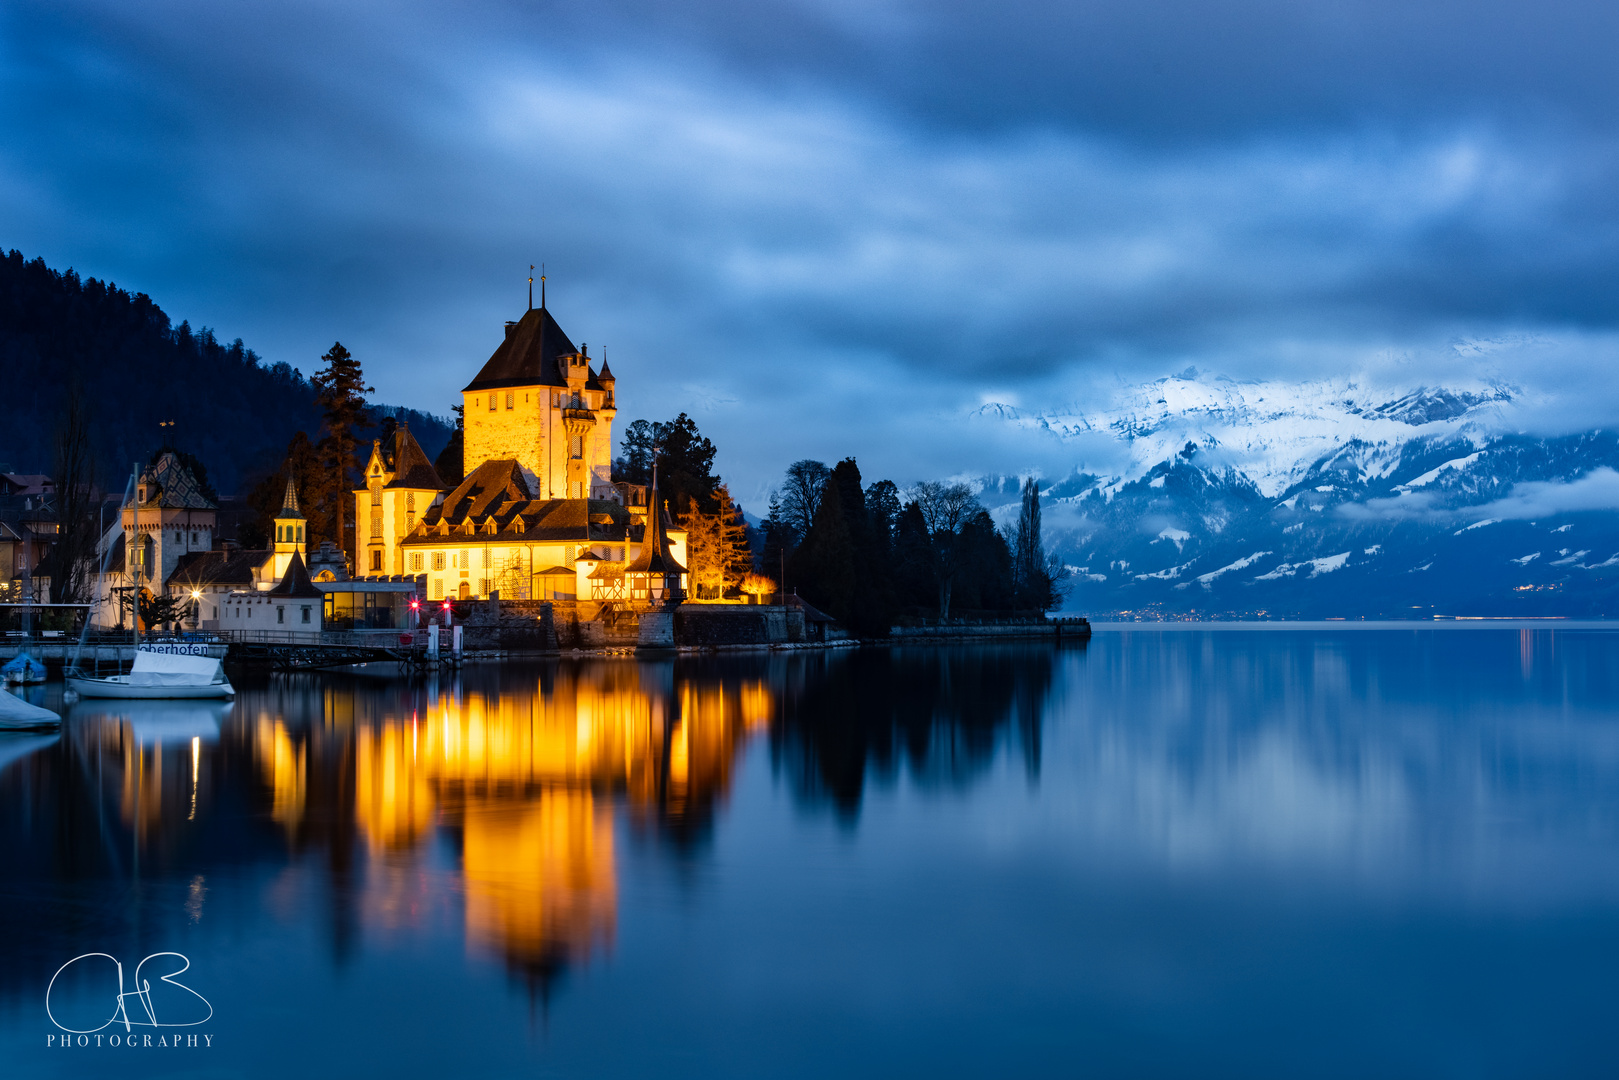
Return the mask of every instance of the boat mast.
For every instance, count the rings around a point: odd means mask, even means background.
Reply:
[[[139,597],[141,570],[135,569],[143,564],[136,558],[137,554],[143,559],[145,552],[139,544],[139,463],[135,462],[130,490],[132,517],[131,535],[126,544],[126,564],[131,570],[129,577],[131,590],[132,612],[132,638],[134,650],[138,654],[140,635]]]

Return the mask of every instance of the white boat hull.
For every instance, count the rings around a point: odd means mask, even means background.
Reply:
[[[234,697],[234,689],[228,681],[191,686],[130,685],[128,676],[114,676],[103,678],[68,676],[66,680],[68,689],[86,698],[145,699],[217,699]]]

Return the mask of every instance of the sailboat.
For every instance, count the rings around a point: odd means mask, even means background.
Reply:
[[[141,646],[137,651],[130,674],[101,677],[69,674],[66,679],[68,688],[83,697],[137,699],[232,698],[236,692],[224,674],[221,659],[203,655],[192,655],[166,651],[164,646]]]

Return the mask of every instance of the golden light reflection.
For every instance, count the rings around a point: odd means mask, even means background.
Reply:
[[[520,683],[493,674],[480,685],[360,681],[329,677],[280,679],[251,696],[218,740],[196,734],[196,718],[108,716],[105,724],[80,726],[81,737],[121,758],[122,815],[142,840],[179,833],[169,826],[207,818],[209,785],[230,791],[241,778],[256,780],[263,806],[293,853],[323,851],[327,874],[360,884],[332,890],[352,913],[333,920],[334,938],[362,924],[373,931],[418,926],[428,919],[460,919],[470,948],[499,955],[510,968],[542,981],[561,965],[579,963],[613,943],[617,916],[615,833],[621,813],[635,829],[658,832],[677,845],[699,835],[729,792],[736,759],[748,736],[771,722],[775,696],[764,680],[682,675],[672,666],[619,661],[560,664]],[[432,881],[446,872],[461,877],[461,903],[446,905]],[[353,855],[370,854],[362,873]],[[163,738],[173,759],[164,769]]]
[[[284,722],[261,717],[255,724],[255,740],[260,767],[272,793],[271,818],[290,832],[295,831],[303,819],[307,800],[307,747],[301,743],[295,745]]]
[[[354,723],[355,820],[373,853],[407,852],[423,845],[436,827],[460,831],[466,928],[472,946],[499,952],[513,968],[542,972],[564,962],[578,962],[611,943],[616,922],[614,805],[623,801],[640,820],[654,819],[677,827],[690,815],[705,813],[728,791],[733,760],[749,732],[770,722],[774,698],[763,681],[661,684],[637,664],[606,663],[559,669],[548,686],[433,696],[411,717],[357,718]]]

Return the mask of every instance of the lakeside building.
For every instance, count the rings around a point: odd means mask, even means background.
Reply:
[[[505,338],[463,392],[465,480],[448,492],[406,428],[400,427],[390,447],[375,442],[365,472],[366,486],[355,490],[355,521],[369,523],[361,562],[374,572],[426,577],[428,600],[479,599],[594,601],[649,599],[686,588],[685,530],[675,527],[664,512],[649,525],[649,492],[643,486],[613,483],[611,476],[616,381],[605,362],[594,371],[585,346],[575,348],[544,305],[505,325]],[[648,547],[658,548],[658,591],[654,593],[648,572],[627,572]]]
[[[137,479],[133,501],[121,508],[121,522],[103,536],[97,556],[110,550],[108,569],[97,595],[91,621],[102,626],[127,626],[132,616],[127,598],[132,587],[189,599],[191,612],[184,622],[193,629],[317,632],[334,626],[391,628],[406,625],[408,604],[418,591],[415,582],[385,581],[352,582],[334,545],[327,541],[311,556],[307,551],[306,521],[289,477],[282,506],[273,522],[274,541],[267,550],[245,550],[230,543],[215,544],[218,508],[187,467],[172,452],[164,452]]]
[[[48,556],[58,537],[59,528],[55,504],[55,482],[46,475],[0,473],[0,602],[18,603],[27,602],[42,603],[50,600],[51,577],[43,570]]]

